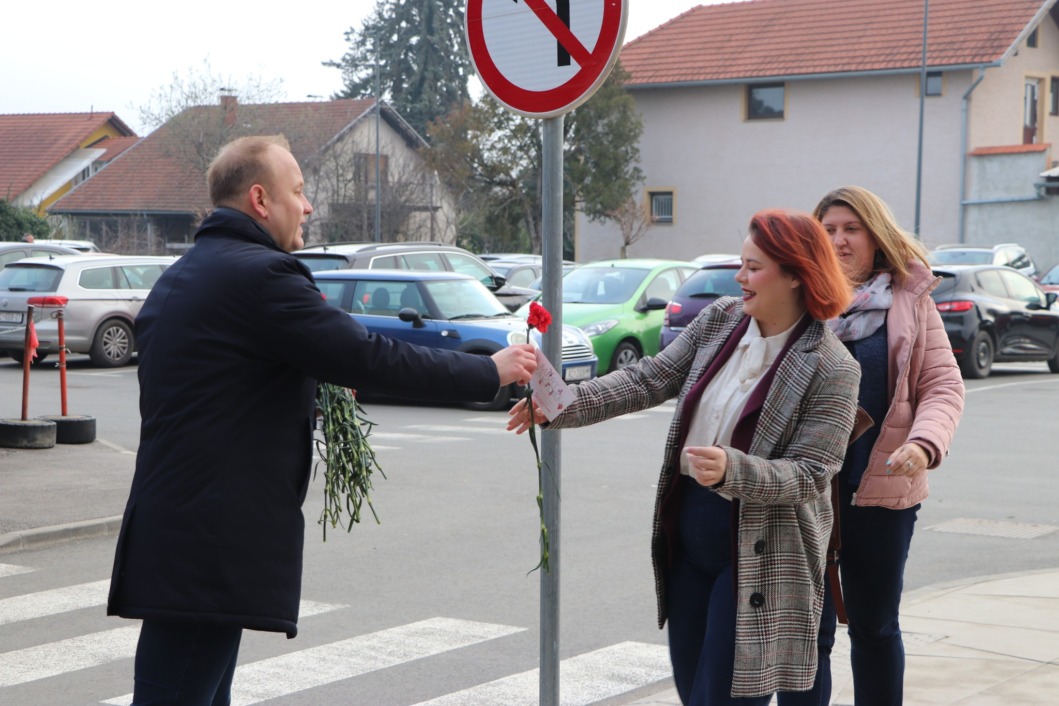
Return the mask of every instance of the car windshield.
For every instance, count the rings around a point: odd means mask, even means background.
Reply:
[[[511,312],[483,285],[479,281],[469,279],[441,280],[423,282],[443,319],[491,318],[503,315],[510,316]]]
[[[562,299],[564,303],[618,304],[628,300],[648,275],[649,270],[617,267],[582,267],[573,270],[562,279]]]
[[[1059,265],[1052,267],[1045,276],[1041,278],[1040,283],[1050,285],[1059,285]]]
[[[0,290],[8,291],[55,292],[64,271],[60,268],[47,266],[10,264],[0,270]]]
[[[696,271],[680,288],[680,295],[690,297],[717,298],[723,296],[741,296],[742,289],[735,279],[738,268],[713,268]]]
[[[941,265],[964,264],[975,265],[992,264],[993,258],[993,252],[985,250],[972,250],[952,249],[950,250],[935,250],[930,253],[930,258],[931,264]]]

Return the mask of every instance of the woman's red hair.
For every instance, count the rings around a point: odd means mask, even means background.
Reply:
[[[758,212],[752,217],[749,229],[753,243],[785,271],[801,282],[803,300],[811,317],[822,321],[834,318],[846,310],[852,299],[852,286],[835,253],[829,236],[820,223],[811,214],[771,209]]]

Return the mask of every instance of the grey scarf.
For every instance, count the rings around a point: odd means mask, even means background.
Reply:
[[[885,320],[887,311],[893,303],[893,296],[890,273],[883,272],[876,275],[855,288],[853,301],[847,310],[838,317],[827,322],[830,328],[841,341],[861,340],[869,336],[881,327]]]

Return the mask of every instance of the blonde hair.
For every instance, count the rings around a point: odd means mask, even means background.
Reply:
[[[910,272],[909,263],[917,260],[929,268],[926,250],[915,237],[900,227],[886,203],[870,191],[859,186],[848,186],[831,191],[822,198],[813,211],[813,216],[820,222],[832,206],[843,206],[853,211],[872,237],[879,249],[873,268],[873,272],[887,271],[900,283],[906,280]]]

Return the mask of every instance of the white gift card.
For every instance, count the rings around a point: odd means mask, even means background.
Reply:
[[[535,348],[537,367],[531,378],[530,384],[533,391],[534,399],[543,414],[551,421],[562,411],[575,400],[576,396],[572,389],[565,383],[560,374],[553,366],[540,348]]]

